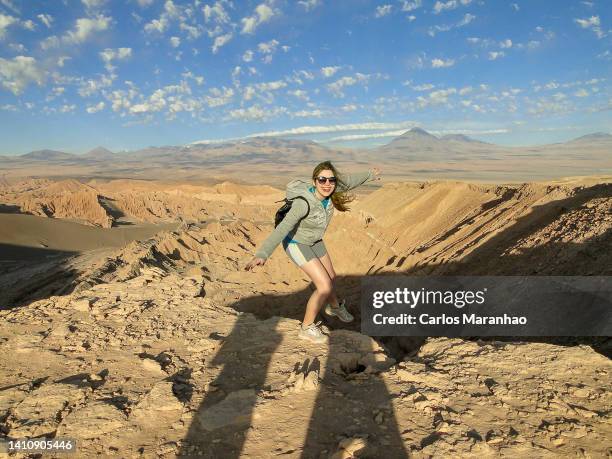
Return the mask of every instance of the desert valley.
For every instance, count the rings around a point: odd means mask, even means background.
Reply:
[[[359,315],[360,278],[370,275],[612,275],[612,135],[599,133],[561,144],[510,148],[479,142],[463,136],[438,137],[416,128],[373,150],[333,149],[308,141],[260,138],[225,144],[154,148],[117,154],[100,148],[81,156],[47,150],[0,159],[0,350],[0,429],[8,438],[63,437],[78,439],[79,457],[429,457],[606,457],[612,453],[610,337],[486,338],[377,338],[360,334],[358,321],[348,325],[328,318],[329,347],[298,340],[296,332],[312,287],[307,277],[278,249],[265,265],[249,272],[243,268],[273,227],[273,217],[289,179],[308,176],[316,163],[329,159],[347,173],[381,167],[383,180],[360,187],[350,212],[336,214],[324,238],[338,274],[337,288],[353,313]]]

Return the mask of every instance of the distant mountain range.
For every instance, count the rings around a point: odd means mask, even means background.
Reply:
[[[598,132],[586,135],[585,135],[572,140],[567,143],[588,142],[607,142],[612,140],[612,135],[602,132]]]
[[[19,156],[20,159],[43,160],[52,161],[72,160],[71,159],[77,158],[77,155],[72,154],[59,151],[44,149],[46,150],[41,150],[33,151],[29,153]]]
[[[115,154],[111,151],[105,148],[100,146],[100,147],[95,148],[84,154],[80,156],[82,157],[96,159],[115,159]]]
[[[81,155],[52,150],[39,150],[19,156],[0,156],[0,177],[50,177],[75,178],[94,177],[103,180],[112,178],[148,180],[191,181],[229,181],[283,185],[291,177],[306,176],[315,164],[328,160],[332,161],[342,170],[361,170],[377,165],[390,176],[418,179],[449,179],[453,178],[492,181],[523,180],[595,175],[612,175],[612,135],[605,133],[594,133],[562,143],[524,147],[508,147],[482,142],[460,134],[436,136],[420,128],[412,128],[383,146],[371,149],[336,148],[307,140],[266,137],[256,137],[223,143],[149,147],[137,150],[114,153],[101,146]]]
[[[456,143],[464,144],[468,144],[472,146],[482,145],[493,146],[493,145],[473,139],[467,136],[459,134],[452,134],[438,137],[420,128],[415,127],[406,132],[380,148],[382,151],[397,150],[408,152],[430,152],[434,151],[441,152],[446,152],[451,151],[457,147]]]
[[[217,144],[195,144],[183,146],[150,147],[129,152],[115,153],[101,146],[81,155],[77,155],[53,150],[39,150],[18,156],[0,156],[0,160],[3,164],[26,161],[78,164],[87,164],[112,161],[116,163],[135,163],[141,161],[150,161],[176,164],[195,165],[208,163],[223,164],[246,162],[267,162],[272,161],[308,163],[321,159],[333,158],[339,155],[346,160],[375,158],[396,160],[401,159],[422,159],[430,156],[441,157],[473,153],[482,154],[493,151],[511,150],[511,148],[483,142],[461,134],[451,134],[438,137],[420,128],[414,127],[387,144],[372,150],[334,149],[309,140],[302,140],[268,137],[256,137]],[[574,139],[564,143],[539,146],[538,149],[542,149],[579,144],[583,147],[592,144],[598,146],[608,143],[612,146],[612,134],[598,132]]]

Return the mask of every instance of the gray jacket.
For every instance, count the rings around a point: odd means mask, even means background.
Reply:
[[[291,208],[283,220],[274,230],[255,253],[255,257],[266,259],[270,256],[278,245],[288,236],[293,240],[300,243],[311,245],[322,239],[326,229],[333,215],[334,209],[333,203],[330,201],[326,208],[310,189],[313,185],[311,180],[298,180],[290,181],[287,187],[286,197],[290,199],[301,196],[308,200],[308,206],[302,199],[293,199]],[[337,184],[338,191],[348,191],[372,179],[372,171],[361,173],[341,176],[343,182]],[[300,221],[308,211],[309,204],[310,210],[307,217]]]

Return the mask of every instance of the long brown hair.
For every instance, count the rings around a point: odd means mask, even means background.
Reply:
[[[338,191],[340,187],[344,188],[346,184],[342,179],[341,175],[330,161],[325,161],[318,164],[314,169],[312,175],[312,179],[316,180],[322,170],[331,170],[336,178],[337,180],[336,185],[332,194],[331,199],[334,206],[338,211],[344,212],[349,210],[347,204],[355,199],[355,196],[350,194],[345,191]]]

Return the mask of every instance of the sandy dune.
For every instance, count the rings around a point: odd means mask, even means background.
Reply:
[[[9,437],[68,436],[79,438],[80,457],[110,456],[123,457],[339,457],[494,457],[604,457],[609,455],[611,387],[610,339],[491,340],[370,338],[331,320],[330,348],[298,341],[295,334],[311,287],[302,273],[278,249],[264,266],[251,273],[241,269],[270,230],[278,189],[228,183],[213,185],[98,180],[82,183],[41,181],[13,183],[2,188],[5,210],[17,211],[22,195],[46,204],[68,189],[77,194],[85,187],[107,200],[102,207],[118,228],[94,228],[65,220],[62,213],[49,218],[0,213],[1,220],[17,226],[1,226],[0,243],[69,252],[31,264],[14,265],[0,274],[3,296],[0,327],[1,427]],[[607,176],[541,182],[491,185],[460,182],[389,182],[360,194],[350,213],[335,216],[325,240],[338,272],[338,290],[358,315],[360,276],[373,273],[448,274],[611,275],[612,183]],[[129,223],[181,221],[181,227],[112,249],[110,232],[131,229]],[[72,207],[72,218],[88,219],[94,214]],[[86,245],[85,230],[93,235],[104,247]],[[59,223],[66,237],[50,238]],[[38,240],[49,247],[33,247]],[[39,221],[35,229],[27,220]]]

